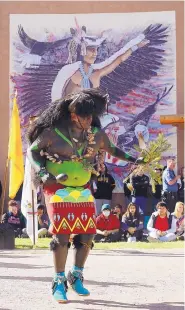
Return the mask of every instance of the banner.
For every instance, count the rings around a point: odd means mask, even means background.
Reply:
[[[21,210],[26,219],[26,227],[27,233],[33,244],[37,242],[38,236],[38,229],[37,208],[37,199],[36,190],[33,189],[31,177],[32,175],[31,166],[30,162],[26,156],[25,167],[25,173],[23,187],[21,205]],[[35,239],[34,241],[34,237],[35,235]]]
[[[12,200],[16,195],[19,189],[22,184],[24,177],[24,171],[22,143],[21,135],[20,122],[19,113],[17,104],[16,95],[14,95],[13,104],[12,114],[11,118],[10,127],[9,146],[8,157],[10,166],[10,170],[9,191],[9,196]]]

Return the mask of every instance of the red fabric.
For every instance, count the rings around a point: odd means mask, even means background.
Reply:
[[[43,190],[44,194],[51,196],[54,195],[57,190],[65,188],[66,186],[63,185],[58,183],[54,183],[54,184],[48,186],[46,185],[43,186]],[[90,184],[88,183],[82,187],[84,187],[84,189],[90,189]]]
[[[43,190],[44,194],[51,196],[54,195],[57,190],[65,188],[65,186],[61,184],[56,183],[48,186],[46,185],[43,186]]]
[[[167,217],[163,218],[162,218],[159,216],[157,216],[155,224],[155,227],[154,228],[161,231],[165,231],[169,229],[169,226],[168,219]]]
[[[47,206],[47,210],[48,214],[51,224],[49,230],[52,234],[96,234],[96,224],[95,207],[93,202],[82,202],[78,203],[64,202],[59,202],[57,203],[49,203]]]
[[[119,229],[120,227],[120,222],[116,215],[112,214],[107,218],[102,214],[98,216],[96,220],[96,224],[97,228],[98,229],[102,231],[106,230],[110,231],[109,230]]]

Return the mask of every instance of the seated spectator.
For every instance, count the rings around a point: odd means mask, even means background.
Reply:
[[[97,229],[96,231],[97,233],[94,240],[97,242],[115,242],[120,241],[121,236],[120,231],[120,222],[117,217],[117,216],[111,213],[111,208],[109,204],[104,204],[101,209],[102,213],[97,217],[96,221]]]
[[[98,216],[101,212],[101,208],[103,204],[111,204],[112,197],[112,193],[115,187],[115,181],[113,177],[108,173],[107,168],[105,165],[104,171],[97,177],[97,183],[96,185],[97,189],[93,184],[93,194],[96,200],[96,213]]]
[[[39,205],[37,209],[38,221],[38,238],[40,238],[44,237],[48,235],[49,221],[48,215],[44,213],[45,208],[44,205]],[[24,230],[23,228],[23,233],[22,237],[26,238],[27,236],[28,238],[26,227]]]
[[[134,242],[142,240],[143,230],[143,214],[139,212],[138,208],[137,208],[136,204],[135,204],[131,202],[128,206],[126,213],[123,215],[122,219],[121,228],[124,233],[125,237],[127,238],[127,242]]]
[[[178,191],[178,197],[179,201],[184,203],[184,172],[185,168],[183,167],[182,166],[181,171],[180,175],[181,175],[179,188]]]
[[[122,221],[122,206],[119,204],[118,204],[113,208],[112,212],[115,216],[116,215],[120,222]]]
[[[22,235],[22,231],[25,226],[25,222],[24,217],[20,210],[19,211],[19,207],[16,201],[12,200],[10,200],[8,204],[8,207],[9,211],[4,214],[2,218],[2,222],[10,224],[13,229],[14,229],[15,237],[19,237]]]
[[[176,237],[181,240],[184,240],[185,223],[184,220],[184,203],[180,202],[177,202],[176,204],[174,213],[172,213],[172,216],[175,218],[176,222]]]
[[[176,233],[176,220],[170,214],[167,209],[167,205],[163,202],[159,202],[156,207],[157,211],[153,213],[152,214],[147,225],[148,233],[149,231],[148,241],[152,242],[156,242],[163,241],[161,242],[172,241],[176,239],[175,231]]]
[[[43,237],[47,235],[48,233],[49,224],[49,220],[48,215],[44,213],[45,208],[44,205],[39,205],[37,209],[38,215],[38,237]]]

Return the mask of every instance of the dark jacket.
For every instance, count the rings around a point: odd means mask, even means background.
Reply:
[[[155,186],[155,193],[153,193],[153,196],[157,199],[161,199],[162,193],[162,184],[160,184],[156,183]]]
[[[96,192],[94,194],[95,199],[104,199],[111,200],[112,198],[112,191],[114,190],[115,186],[115,181],[113,177],[110,174],[106,173],[104,174],[100,174],[97,179],[97,185],[96,183],[97,188]]]
[[[179,201],[183,202],[184,204],[184,177],[181,177],[181,186],[178,191],[178,197]]]
[[[143,215],[139,213],[135,213],[135,214],[133,217],[131,213],[128,214],[130,215],[123,215],[122,220],[121,227],[123,231],[128,230],[128,228],[132,227],[137,229],[138,230],[144,229],[143,228]]]
[[[3,223],[7,223],[11,225],[14,230],[21,229],[25,228],[25,222],[23,214],[20,212],[18,212],[16,216],[11,212],[8,212],[3,215],[2,220]]]
[[[133,186],[134,189],[132,195],[135,197],[140,196],[144,197],[148,197],[149,183],[149,177],[145,175],[141,176],[133,176],[131,182]]]

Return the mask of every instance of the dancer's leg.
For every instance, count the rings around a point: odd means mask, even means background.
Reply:
[[[50,246],[53,251],[53,256],[55,272],[57,273],[64,272],[65,270],[65,266],[67,258],[69,245],[69,239],[70,235],[55,235],[52,240]]]
[[[73,270],[68,273],[68,280],[74,290],[80,295],[87,296],[90,294],[88,290],[83,286],[83,271],[85,263],[91,248],[93,247],[93,239],[94,235],[86,234],[82,234],[84,235],[78,235],[74,237],[74,242],[73,240],[74,248],[74,265],[72,269]]]
[[[75,248],[74,249],[74,265],[80,268],[84,267],[84,265],[88,256],[89,253],[93,245],[93,243],[94,235],[87,234],[83,234],[81,235],[77,235],[76,241],[75,238],[73,243]]]
[[[53,252],[53,256],[55,272],[55,276],[53,281],[52,288],[54,298],[60,303],[64,303],[67,302],[67,298],[66,294],[67,290],[67,283],[65,275],[65,267],[68,253],[69,243],[69,239],[70,235],[55,235],[52,240],[50,244],[50,247]]]

